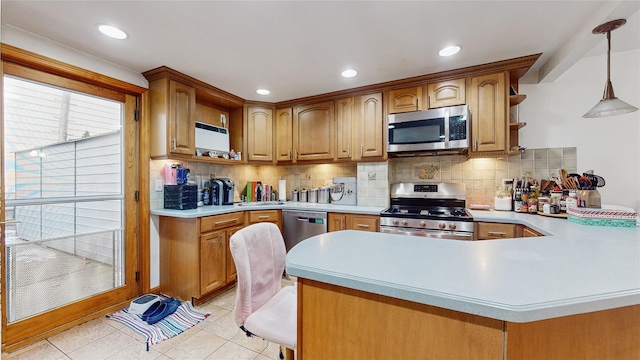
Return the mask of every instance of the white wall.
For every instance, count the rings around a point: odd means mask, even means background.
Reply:
[[[43,37],[9,25],[2,25],[2,32],[1,36],[2,42],[25,50],[29,51],[91,71],[117,79],[142,87],[148,88],[148,82],[141,73],[126,68],[89,54],[64,45]]]
[[[577,147],[577,168],[580,173],[590,169],[607,180],[606,186],[600,189],[603,204],[610,204],[632,207],[640,212],[640,111],[611,117],[586,119],[581,116],[601,99],[606,79],[606,56],[584,57],[555,81],[551,83],[532,84],[521,84],[519,92],[528,96],[520,105],[520,121],[528,124],[520,130],[520,146],[535,148],[568,147]],[[611,79],[617,97],[633,106],[640,107],[640,49],[632,51],[613,53],[611,57]]]

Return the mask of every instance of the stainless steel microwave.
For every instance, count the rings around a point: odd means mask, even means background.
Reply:
[[[388,129],[388,136],[387,153],[415,152],[438,150],[460,149],[469,148],[469,142],[470,114],[467,105],[447,107],[429,110],[388,115],[387,123]]]

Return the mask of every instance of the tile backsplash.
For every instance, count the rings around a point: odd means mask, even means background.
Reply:
[[[466,204],[481,204],[492,205],[496,190],[503,178],[519,178],[523,176],[530,175],[537,180],[548,179],[550,173],[562,168],[570,172],[576,172],[577,162],[577,152],[575,147],[565,148],[528,149],[522,154],[501,159],[485,158],[467,160],[465,155],[422,157],[398,158],[390,160],[389,173],[389,183],[427,181],[462,183],[466,184]]]
[[[212,175],[219,178],[231,178],[235,184],[235,192],[234,201],[239,201],[248,181],[260,181],[264,184],[272,185],[277,191],[280,178],[285,179],[287,191],[286,198],[290,199],[292,190],[297,189],[319,187],[332,182],[333,177],[339,177],[356,176],[356,164],[351,163],[337,164],[295,165],[286,166],[264,165],[232,165],[210,164],[198,162],[183,162],[183,166],[190,169],[192,180],[197,176],[207,178]],[[155,179],[162,179],[162,169],[166,163],[173,163],[177,161],[167,160],[150,160],[150,209],[158,209],[163,208],[163,191],[154,191]]]
[[[277,166],[273,165],[227,165],[187,162],[182,164],[191,170],[192,179],[196,176],[208,177],[212,174],[217,177],[234,179],[235,187],[234,201],[240,201],[240,196],[248,181],[260,181],[278,188],[278,181],[282,178],[286,179],[287,189],[286,199],[291,199],[291,190],[296,189],[319,187],[331,183],[333,177],[357,176],[358,205],[385,207],[389,205],[389,184],[399,182],[431,181],[465,183],[467,191],[467,204],[483,204],[492,205],[496,187],[500,185],[503,178],[517,178],[529,174],[536,179],[548,179],[550,173],[562,168],[570,172],[577,172],[577,149],[574,147],[563,148],[529,149],[519,155],[501,159],[486,158],[469,160],[463,155],[396,158],[384,162]],[[150,209],[158,209],[163,207],[163,191],[154,191],[155,179],[162,179],[161,171],[165,164],[176,162],[169,160],[150,160]]]

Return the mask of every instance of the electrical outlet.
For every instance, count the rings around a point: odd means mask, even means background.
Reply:
[[[374,172],[369,172],[368,175],[368,180],[375,180],[376,178],[376,173]]]
[[[155,191],[162,191],[163,189],[163,181],[160,179],[156,179],[155,182]]]

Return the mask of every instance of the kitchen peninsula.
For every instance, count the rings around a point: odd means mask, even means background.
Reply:
[[[563,220],[514,213],[472,211],[475,220],[523,224],[547,236],[486,241],[459,241],[351,231],[329,233],[311,238],[294,247],[287,255],[287,273],[298,277],[298,359],[333,358],[540,359],[638,359],[640,355],[640,228],[619,228],[576,225]]]

